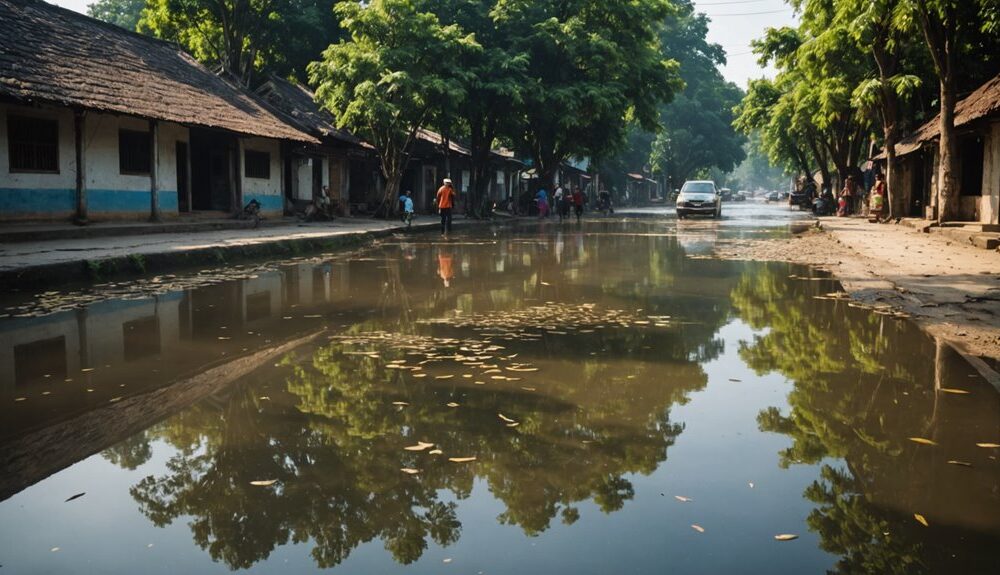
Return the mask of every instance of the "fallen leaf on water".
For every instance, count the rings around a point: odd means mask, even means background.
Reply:
[[[929,439],[917,437],[910,437],[909,440],[916,443],[920,444],[929,445],[937,445],[936,442]]]
[[[729,381],[732,382],[741,382],[741,380],[736,378],[729,378]]]
[[[978,443],[976,444],[978,447],[985,448],[995,448],[1000,447],[1000,444],[994,443]]]
[[[425,373],[421,373],[417,374],[414,374],[413,377],[418,378],[423,378],[427,377],[427,374]]]
[[[437,379],[450,379],[454,377],[453,373],[449,375],[444,375],[434,377]]]
[[[689,502],[693,501],[691,498],[680,496],[675,495],[674,498],[679,501],[682,502]]]
[[[470,457],[457,457],[449,458],[449,461],[457,463],[462,463],[475,461],[477,457],[474,456]]]
[[[50,550],[50,552],[57,552],[61,549],[58,547],[52,547]]]
[[[392,405],[397,406],[408,406],[409,404],[410,403],[400,401],[399,401],[392,402]]]
[[[410,475],[414,475],[419,473],[419,469],[409,468],[401,468],[402,472]]]
[[[17,402],[21,402],[26,400],[28,398],[24,397],[18,397],[13,401]]]
[[[520,372],[535,372],[539,371],[539,368],[531,367],[506,367],[507,371]]]
[[[447,564],[452,562],[454,560],[451,558],[445,558],[444,560],[443,558],[443,563]]]
[[[270,399],[270,397],[268,396],[263,396],[259,397],[259,400],[264,401],[269,401]]]
[[[439,449],[435,449],[430,451],[427,453],[434,455],[439,455],[443,454],[443,451]]]
[[[69,502],[79,498],[85,495],[85,492],[81,492],[74,495],[65,500],[65,502]]]
[[[775,540],[780,541],[789,541],[797,539],[799,535],[789,534],[780,534],[774,536]]]
[[[691,524],[691,528],[700,533],[704,533],[705,529],[699,525],[695,524]]]
[[[449,402],[449,403],[445,405],[450,408],[456,408],[460,406],[460,404],[453,402]]]
[[[527,391],[532,392],[536,391],[536,388],[532,387],[521,387],[521,389]]]
[[[968,467],[972,467],[972,464],[968,462],[961,461],[955,460],[950,460],[946,462],[949,464]]]
[[[416,445],[410,446],[403,448],[408,451],[422,451],[434,446],[435,444],[431,443],[420,442]]]
[[[515,420],[508,417],[501,413],[498,413],[498,417],[502,420],[507,423],[513,423],[516,421]]]
[[[920,514],[914,514],[914,518],[920,523],[926,527],[929,527],[929,523],[925,517]]]
[[[254,486],[266,487],[273,485],[278,482],[275,478],[270,480],[259,480],[251,481],[250,484]]]
[[[507,423],[506,426],[511,428],[519,426],[521,424],[518,422],[513,422],[511,423]]]
[[[120,397],[115,397],[109,400],[109,403],[114,403],[119,401],[123,398],[119,396]]]
[[[940,391],[945,393],[965,395],[963,394],[970,394],[971,392],[962,389],[950,388],[940,388]]]
[[[751,489],[755,488],[754,487],[754,483],[753,482],[749,482],[748,484]]]

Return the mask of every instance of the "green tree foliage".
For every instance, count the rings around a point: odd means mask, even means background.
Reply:
[[[140,19],[145,5],[145,0],[99,0],[87,6],[87,14],[94,18],[111,23],[131,31],[136,31]]]
[[[381,160],[381,168],[386,181],[381,211],[393,209],[412,146],[419,129],[427,125],[437,114],[454,109],[466,96],[464,87],[470,79],[470,72],[459,65],[464,55],[481,50],[475,39],[455,24],[444,25],[422,0],[376,0],[368,4],[342,3],[336,8],[349,37],[327,48],[322,60],[309,65],[310,80],[316,87],[317,100],[334,115],[339,125],[351,130],[374,145]]]
[[[669,17],[660,33],[664,53],[680,62],[680,73],[685,86],[670,103],[662,107],[660,113],[661,129],[652,143],[649,162],[658,172],[668,174],[676,187],[695,174],[703,173],[713,167],[728,173],[745,158],[743,146],[746,139],[733,128],[734,109],[744,96],[743,92],[734,84],[723,79],[718,67],[726,63],[725,54],[720,45],[707,43],[708,19],[704,14],[695,13],[693,5],[686,1],[680,4],[678,13]]]
[[[138,27],[140,31],[176,42],[201,61],[213,66],[217,66],[245,85],[251,85],[255,73],[266,71],[283,76],[294,75],[303,77],[306,65],[315,59],[323,49],[339,36],[340,32],[331,9],[334,0],[148,0]]]
[[[512,49],[529,55],[528,80],[522,87],[522,101],[517,116],[521,122],[518,143],[532,158],[544,185],[551,185],[559,164],[571,157],[605,158],[625,143],[629,120],[648,130],[658,126],[658,106],[671,98],[680,87],[677,62],[664,57],[659,47],[658,34],[660,25],[671,12],[671,5],[664,0],[644,0],[629,2],[607,2],[591,0],[501,0],[493,10],[495,20],[512,31]]]

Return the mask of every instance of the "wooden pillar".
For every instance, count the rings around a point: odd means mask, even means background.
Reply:
[[[158,135],[159,131],[158,122],[155,120],[150,120],[149,124],[150,140],[150,190],[151,194],[150,215],[150,221],[158,223],[161,219],[158,193],[159,189],[158,175],[159,153],[159,139]]]
[[[74,129],[75,151],[76,173],[75,190],[76,196],[76,213],[73,221],[78,225],[86,225],[88,222],[88,215],[86,185],[85,173],[86,165],[86,160],[84,146],[85,117],[86,112],[82,110],[74,110]]]

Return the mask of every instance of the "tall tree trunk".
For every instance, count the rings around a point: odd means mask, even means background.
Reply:
[[[939,208],[938,215],[938,222],[953,221],[959,217],[957,174],[959,161],[955,131],[955,109],[957,98],[953,73],[949,73],[946,78],[942,78],[940,95],[941,99],[940,130],[939,152],[940,156],[938,179]]]

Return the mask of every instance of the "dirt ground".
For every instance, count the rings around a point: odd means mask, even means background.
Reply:
[[[832,271],[854,300],[876,307],[886,307],[908,314],[930,334],[950,342],[980,368],[992,369],[994,380],[1000,361],[1000,252],[961,245],[935,234],[920,233],[906,226],[890,224],[873,224],[859,218],[822,218],[815,226],[803,225],[788,239],[743,240],[724,243],[717,247],[717,255],[722,258],[785,261],[808,265]]]

